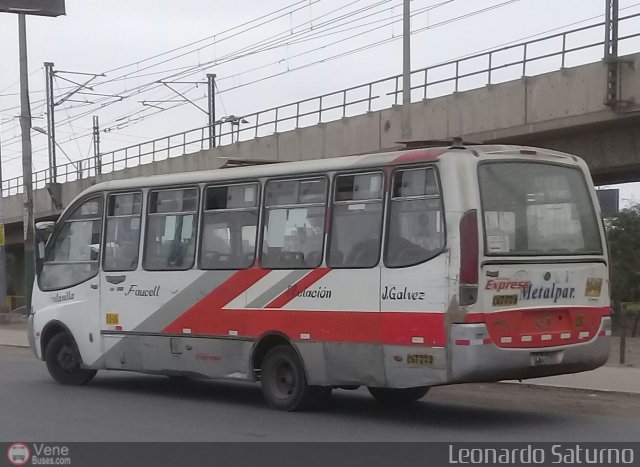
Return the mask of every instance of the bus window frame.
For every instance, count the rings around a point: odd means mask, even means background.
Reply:
[[[595,210],[595,205],[596,201],[589,185],[586,174],[581,166],[576,164],[570,164],[553,161],[541,160],[535,160],[527,158],[516,158],[510,159],[489,160],[479,161],[476,168],[476,176],[478,192],[478,199],[480,203],[480,211],[482,219],[482,236],[483,256],[490,258],[504,258],[517,257],[521,258],[552,257],[554,261],[563,257],[596,257],[605,255],[605,250],[606,234],[603,229],[604,225],[599,221],[600,217]],[[590,206],[600,239],[600,252],[594,252],[551,254],[547,253],[543,254],[538,253],[524,254],[513,254],[509,253],[505,254],[488,253],[484,204],[480,182],[480,169],[482,165],[501,164],[505,163],[522,163],[546,165],[566,168],[577,171],[581,174],[582,183],[591,201]],[[544,260],[547,264],[550,260]]]
[[[105,272],[130,272],[138,270],[141,265],[141,260],[140,249],[142,248],[144,253],[144,234],[146,231],[146,223],[145,216],[143,215],[146,208],[145,201],[145,195],[143,189],[135,189],[131,190],[127,190],[108,192],[104,192],[105,198],[103,212],[104,210],[103,223],[103,232],[106,232],[108,215],[107,214],[109,199],[110,196],[114,195],[135,194],[137,193],[141,195],[141,211],[139,216],[140,222],[138,249],[138,257],[135,268],[126,270],[104,269],[104,256],[106,252],[106,243],[107,241],[106,234],[102,236],[102,247],[100,262],[100,269]],[[115,217],[131,217],[129,216],[112,216]],[[145,224],[143,225],[144,220]]]
[[[201,183],[196,185],[162,186],[152,186],[147,188],[147,192],[145,198],[144,234],[142,240],[143,249],[141,267],[144,271],[157,272],[169,272],[186,271],[194,269],[197,261],[197,254],[199,238],[199,224],[201,221],[201,211],[200,207],[202,194]],[[191,263],[188,267],[171,269],[150,269],[145,266],[146,258],[147,231],[149,224],[149,219],[150,215],[177,214],[185,213],[185,211],[173,213],[149,213],[151,207],[150,198],[153,192],[166,191],[177,191],[186,189],[196,189],[196,199],[197,205],[195,211],[186,211],[187,212],[194,212],[197,220],[197,224],[194,230],[196,237],[194,240],[196,243],[194,250],[194,257]]]
[[[373,269],[379,267],[381,264],[382,253],[384,249],[385,235],[387,200],[386,191],[385,187],[388,179],[388,175],[383,168],[375,167],[365,167],[358,169],[352,169],[345,171],[334,172],[332,177],[331,196],[329,200],[331,205],[328,234],[326,234],[326,249],[324,252],[324,260],[326,265],[332,269]],[[335,201],[335,197],[337,188],[337,178],[341,176],[375,174],[382,174],[382,193],[381,198],[382,208],[380,232],[380,246],[375,264],[371,266],[329,266],[328,260],[329,248],[333,234],[334,205],[346,205],[355,201]],[[377,202],[379,200],[359,200],[358,203],[363,204],[370,203],[373,201]]]
[[[207,184],[202,187],[201,197],[200,214],[199,236],[196,255],[196,259],[197,269],[205,271],[236,271],[250,269],[254,267],[259,258],[259,245],[261,237],[262,205],[264,184],[258,179],[248,179],[235,181],[237,180],[215,182]],[[201,251],[203,246],[204,236],[204,220],[206,212],[250,212],[255,211],[257,215],[256,230],[256,235],[254,247],[254,257],[251,265],[244,268],[203,268],[201,260]],[[257,186],[256,194],[257,198],[255,208],[236,208],[220,210],[206,210],[206,193],[209,188],[225,187],[247,185],[253,184]]]
[[[95,274],[78,282],[59,288],[54,288],[50,289],[42,287],[40,278],[43,266],[51,252],[62,230],[64,225],[75,211],[75,210],[88,201],[100,198],[102,202],[101,230],[100,231],[101,238],[99,243],[102,250],[103,245],[105,222],[105,191],[89,193],[69,206],[62,217],[56,221],[55,228],[52,234],[45,245],[45,249],[44,258],[37,269],[36,279],[39,290],[43,292],[50,292],[68,289],[77,286],[95,278],[100,272],[102,265],[102,252],[100,252],[100,256],[98,260],[98,267]],[[75,261],[70,263],[78,264],[83,263],[90,263],[93,261]]]
[[[448,243],[446,214],[444,199],[444,192],[439,171],[438,165],[433,162],[428,164],[398,166],[394,167],[389,176],[389,189],[387,193],[388,202],[386,212],[384,227],[383,252],[382,257],[385,268],[390,269],[399,269],[417,266],[432,260],[442,254],[447,248]],[[389,224],[391,216],[393,197],[393,192],[395,184],[395,174],[400,171],[415,170],[418,169],[432,169],[435,175],[438,192],[438,197],[426,195],[396,198],[401,200],[422,199],[439,199],[440,201],[442,231],[444,241],[441,248],[428,257],[417,262],[405,265],[399,266],[388,265],[386,261],[386,252],[388,247],[389,235]]]
[[[259,223],[258,227],[260,232],[258,236],[259,242],[257,246],[257,254],[256,258],[260,268],[264,269],[283,270],[311,270],[322,266],[325,262],[327,231],[326,219],[329,212],[329,197],[331,186],[332,178],[329,173],[325,172],[306,174],[308,173],[271,177],[264,177],[262,185],[262,195],[261,199]],[[303,181],[321,178],[325,179],[325,199],[324,203],[325,213],[325,217],[323,225],[322,247],[319,265],[292,268],[290,267],[266,267],[263,265],[264,241],[264,233],[267,223],[267,216],[266,193],[269,182],[296,181]],[[298,205],[277,205],[277,207],[308,206],[315,203],[307,203]]]

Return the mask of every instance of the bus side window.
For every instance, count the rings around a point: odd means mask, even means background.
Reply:
[[[390,267],[405,267],[421,263],[437,255],[444,246],[445,240],[441,198],[435,170],[431,168],[398,170],[394,173],[386,238],[385,257],[385,266]]]
[[[186,188],[184,189],[170,189],[153,191],[149,192],[148,214],[145,238],[143,265],[146,270],[183,270],[190,269],[194,264],[197,224],[198,188]]]
[[[106,230],[105,251],[103,261],[103,270],[108,271],[130,271],[136,269],[138,262],[140,234],[141,214],[142,197],[141,193],[123,193],[108,195],[106,218]]]
[[[280,268],[289,269],[318,267],[322,261],[326,206],[326,179],[321,177],[311,179],[272,181],[267,182],[266,188],[265,211],[265,223],[263,233],[263,244],[261,260],[261,266],[267,268]]]
[[[98,273],[100,253],[100,242],[102,223],[102,211],[103,201],[101,196],[89,199],[75,209],[62,225],[52,247],[43,263],[39,278],[39,285],[42,290],[58,290],[79,284],[93,277]]]
[[[327,261],[328,267],[339,268],[370,268],[376,266],[379,260],[382,232],[383,200],[383,173],[362,173],[336,176],[331,227]]]
[[[241,269],[250,267],[254,264],[257,232],[258,214],[258,192],[259,185],[254,183],[236,185],[208,187],[206,191],[202,233],[202,239],[199,259],[200,269]]]

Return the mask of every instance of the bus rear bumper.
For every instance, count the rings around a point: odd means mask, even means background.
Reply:
[[[477,338],[480,336],[487,335],[485,324],[453,324],[451,330],[451,367],[450,378],[452,383],[481,382],[515,379],[525,379],[592,370],[604,364],[609,358],[611,317],[602,317],[600,329],[592,339],[580,343],[553,347],[501,348],[487,338]]]

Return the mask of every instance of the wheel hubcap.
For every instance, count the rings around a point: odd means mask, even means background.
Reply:
[[[74,350],[70,345],[65,345],[60,348],[57,358],[59,364],[61,368],[70,373],[77,369],[78,365],[78,361]]]
[[[281,361],[277,366],[275,373],[274,383],[274,395],[281,399],[285,399],[291,396],[295,390],[296,384],[296,378],[294,370],[288,361]]]

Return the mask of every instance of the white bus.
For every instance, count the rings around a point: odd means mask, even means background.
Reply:
[[[431,385],[521,379],[589,370],[602,365],[608,358],[611,330],[606,239],[594,188],[586,164],[576,156],[541,149],[496,145],[425,149],[138,178],[100,183],[81,193],[62,214],[48,242],[34,288],[29,333],[32,351],[45,362],[52,377],[63,384],[85,384],[101,369],[124,370],[181,377],[222,378],[261,383],[266,402],[276,409],[297,410],[326,399],[334,388],[366,387],[381,402],[409,402],[423,397]]]

